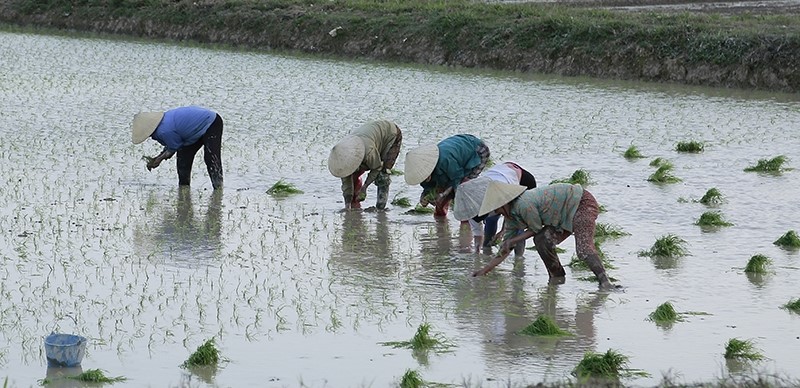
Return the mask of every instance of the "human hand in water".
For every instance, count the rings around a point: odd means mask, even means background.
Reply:
[[[148,157],[145,156],[144,158],[147,162],[146,166],[148,170],[149,171],[159,166],[161,162],[161,159],[157,157],[156,158]]]

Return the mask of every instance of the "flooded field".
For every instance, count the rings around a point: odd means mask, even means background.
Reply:
[[[773,376],[800,380],[800,315],[780,307],[799,297],[800,251],[778,247],[772,243],[790,230],[799,230],[800,171],[771,174],[743,171],[760,160],[785,155],[789,169],[800,167],[800,98],[791,95],[395,66],[146,43],[0,32],[0,261],[0,381],[11,387],[82,385],[47,367],[42,339],[52,331],[80,334],[90,339],[80,370],[98,369],[127,379],[112,386],[396,387],[407,370],[417,371],[424,381],[461,386],[514,386],[567,380],[586,352],[616,351],[630,358],[629,367],[648,373],[622,379],[627,386],[654,386],[666,375],[676,382],[714,381],[730,376]],[[629,234],[600,243],[622,292],[599,292],[588,271],[568,268],[566,283],[552,286],[535,251],[507,261],[485,278],[469,277],[491,257],[470,253],[471,235],[452,218],[440,222],[393,205],[386,213],[344,212],[338,180],[329,174],[325,162],[334,142],[364,122],[379,118],[394,120],[403,131],[405,151],[459,133],[471,133],[487,141],[494,162],[513,160],[530,170],[542,185],[582,169],[591,175],[587,187],[606,210],[598,220]],[[157,142],[131,145],[129,124],[139,110],[162,110],[195,103],[218,111],[225,121],[222,152],[225,175],[224,192],[213,192],[200,155],[196,158],[191,189],[178,190],[174,158],[149,173],[141,156],[159,153]],[[445,351],[416,352],[382,343],[409,340],[423,323],[451,345]],[[180,367],[208,339],[213,339],[224,361],[211,370]],[[726,362],[725,345],[732,338],[751,340],[765,358],[754,362]],[[556,339],[526,336],[518,332],[544,314],[573,335]],[[664,235],[685,239],[688,255],[680,257],[639,256]],[[670,161],[680,182],[663,185],[648,181],[657,156]],[[660,326],[647,317],[665,301],[685,315],[683,321]],[[405,186],[402,176],[394,176],[389,197],[417,199],[422,188]],[[732,227],[706,228],[695,225],[702,213],[719,210]],[[280,178],[304,191],[281,199],[265,193]],[[764,275],[745,274],[747,261],[758,253],[772,259]],[[726,201],[713,207],[697,202],[710,188],[718,188]],[[703,153],[678,153],[677,143],[701,141]],[[564,265],[575,255],[572,237],[562,244]],[[634,144],[645,157],[631,160],[621,155]],[[366,202],[374,203],[374,187]]]

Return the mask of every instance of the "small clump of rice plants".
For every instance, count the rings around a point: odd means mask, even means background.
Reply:
[[[784,168],[784,164],[788,161],[787,157],[783,155],[779,155],[771,159],[759,159],[756,165],[747,167],[743,170],[746,172],[761,172],[778,173],[789,169]]]
[[[411,340],[407,341],[393,341],[380,343],[383,345],[390,346],[396,348],[408,348],[417,351],[421,350],[444,349],[448,348],[452,345],[438,334],[435,335],[430,332],[431,326],[427,323],[423,323],[418,328]]]
[[[800,314],[800,298],[794,300],[790,300],[789,302],[782,306],[784,308],[790,311],[795,313]]]
[[[657,169],[654,173],[649,176],[647,180],[651,182],[662,183],[674,183],[681,182],[680,178],[674,176],[672,173],[674,166],[668,162],[663,162]]]
[[[428,207],[418,205],[411,209],[406,212],[408,214],[429,214],[434,213],[435,209]]]
[[[66,376],[66,378],[80,381],[84,382],[97,383],[110,383],[119,382],[127,380],[127,378],[121,376],[113,377],[107,377],[101,369],[91,369],[77,375],[71,376]]]
[[[267,194],[279,197],[289,196],[295,194],[301,194],[305,192],[301,191],[292,184],[280,179],[272,187],[267,190]]]
[[[634,375],[647,376],[647,372],[628,368],[629,357],[610,349],[605,353],[601,353],[587,352],[582,359],[573,370],[572,374],[576,376],[580,379],[614,379]]]
[[[533,336],[564,336],[571,335],[571,333],[558,327],[558,326],[554,319],[547,315],[541,315],[532,323],[521,330],[520,333]]]
[[[676,235],[668,234],[657,239],[653,245],[649,250],[639,252],[639,256],[662,257],[679,257],[686,256],[688,252],[685,246],[686,245],[686,241]]]
[[[636,159],[645,158],[645,156],[641,154],[637,147],[634,145],[632,145],[628,147],[628,149],[624,152],[623,156],[627,159]]]
[[[401,197],[399,198],[395,197],[391,202],[391,204],[396,206],[403,207],[407,208],[412,206],[412,205],[408,197]]]
[[[789,230],[785,234],[775,241],[774,240],[774,245],[780,246],[786,248],[800,248],[800,238],[794,230]]]
[[[721,193],[717,188],[712,188],[707,191],[699,201],[701,203],[707,205],[715,205],[720,204],[724,202],[724,197]]]
[[[622,230],[622,228],[618,226],[604,223],[596,223],[595,230],[595,238],[619,238],[630,234]]]
[[[665,324],[677,322],[682,320],[680,314],[675,310],[673,305],[669,302],[665,302],[657,307],[653,312],[649,314],[648,318],[652,321],[659,324]]]
[[[744,360],[757,361],[765,358],[755,346],[752,340],[744,340],[733,338],[726,343],[724,357],[728,359]]]
[[[732,226],[733,224],[725,220],[721,212],[719,211],[708,211],[703,213],[695,224],[699,226],[704,226],[725,227]]]
[[[744,270],[745,273],[763,274],[767,273],[767,267],[773,262],[767,256],[760,254],[756,254],[750,258]]]
[[[692,140],[690,141],[681,141],[677,143],[676,147],[676,151],[678,152],[695,153],[699,153],[704,151],[704,143]]]
[[[407,369],[401,379],[399,386],[402,388],[416,388],[425,387],[426,385],[425,381],[421,377],[419,371]]]
[[[559,179],[551,181],[550,184],[560,183],[579,184],[583,186],[590,184],[590,175],[588,171],[581,169],[574,171],[570,178],[563,179]]]
[[[214,338],[208,340],[203,344],[197,348],[195,352],[191,354],[189,358],[180,366],[184,367],[211,366],[217,364],[220,359],[219,352],[215,345]]]
[[[556,246],[555,248],[555,252],[558,254],[562,253],[566,253],[566,249]],[[536,246],[534,244],[533,246],[527,247],[526,246],[526,250],[536,250]]]
[[[575,255],[573,255],[570,262],[566,265],[574,270],[589,270],[589,268],[585,261],[579,258]],[[596,247],[598,254],[605,269],[616,269],[617,267],[608,259],[603,251]]]
[[[660,157],[656,157],[656,158],[652,160],[649,164],[650,166],[655,167],[659,167],[665,164],[669,164],[669,162],[667,159]]]

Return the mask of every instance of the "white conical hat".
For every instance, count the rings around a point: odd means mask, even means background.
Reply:
[[[506,204],[518,196],[526,190],[526,187],[521,185],[504,183],[497,181],[491,181],[488,186],[479,211],[477,215],[484,215]]]
[[[328,168],[332,175],[341,178],[351,175],[356,171],[363,161],[365,154],[365,147],[363,141],[358,136],[352,135],[348,135],[336,144],[331,151],[328,160]]]
[[[456,191],[454,203],[454,209],[453,213],[456,219],[460,221],[465,221],[477,216],[484,198],[488,186],[492,179],[485,176],[481,176],[463,183],[459,185]]]
[[[133,144],[139,144],[148,138],[155,130],[161,121],[164,115],[164,112],[142,112],[135,114],[131,127]]]
[[[433,171],[438,163],[439,151],[438,146],[434,144],[429,144],[418,147],[406,153],[405,162],[404,177],[407,184],[412,185],[416,185],[422,183]]]

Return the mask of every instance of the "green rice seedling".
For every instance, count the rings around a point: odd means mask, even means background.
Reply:
[[[800,314],[800,298],[793,300],[791,300],[786,304],[782,307],[792,312]]]
[[[421,206],[418,205],[413,208],[407,211],[406,213],[409,214],[429,214],[434,213],[435,210],[433,208]]]
[[[707,205],[715,205],[720,204],[724,202],[724,197],[721,193],[717,188],[712,188],[707,191],[699,201],[701,203]]]
[[[572,174],[570,178],[563,179],[559,179],[551,181],[550,184],[561,183],[579,184],[583,186],[590,184],[590,174],[585,170],[579,169]]]
[[[623,231],[621,227],[614,225],[603,223],[596,223],[595,230],[595,238],[617,238],[631,234]]]
[[[403,197],[397,198],[396,196],[396,198],[392,200],[391,204],[396,206],[405,207],[407,208],[412,206],[408,197]]]
[[[703,213],[695,224],[699,226],[706,226],[725,227],[732,226],[733,224],[725,220],[721,212],[717,211],[708,211]]]
[[[774,242],[774,244],[785,248],[800,248],[800,238],[794,230],[790,230]]]
[[[557,254],[566,253],[566,249],[556,246],[555,249],[555,251]],[[536,250],[536,246],[535,245],[533,246],[527,247],[526,250]]]
[[[780,155],[770,159],[759,159],[756,165],[747,167],[743,170],[746,172],[765,172],[776,173],[788,170],[783,167],[788,160],[784,155]]]
[[[404,172],[396,169],[391,169],[389,172],[390,175],[395,176],[399,176],[404,175]]]
[[[280,178],[271,188],[267,190],[267,194],[279,197],[283,197],[288,196],[294,194],[300,194],[305,193],[297,188],[292,184],[287,182]]]
[[[574,254],[567,266],[575,270],[589,270],[588,266],[585,261],[580,259]],[[605,269],[616,269],[612,262],[608,259],[603,251],[597,246],[598,242],[596,240],[596,249],[603,265]]]
[[[639,252],[639,256],[664,257],[681,257],[687,255],[688,251],[685,247],[686,241],[676,235],[668,234],[657,239],[653,245],[649,250]]]
[[[219,352],[215,345],[213,338],[206,341],[203,345],[199,346],[196,350],[182,365],[182,367],[209,366],[217,364],[220,359]]]
[[[84,382],[97,383],[107,383],[120,382],[128,379],[122,376],[112,377],[105,376],[103,371],[99,369],[91,369],[77,375],[71,376],[65,376],[66,378],[80,381]]]
[[[601,353],[587,352],[571,373],[581,379],[591,379],[595,378],[610,379],[633,375],[639,375],[646,376],[647,373],[639,370],[629,369],[628,366],[629,357],[610,349],[605,353]]]
[[[699,153],[704,151],[704,143],[700,142],[692,140],[693,141],[681,141],[677,143],[676,147],[676,151],[680,152],[693,153]]]
[[[648,318],[652,321],[660,324],[664,324],[677,322],[682,320],[681,316],[676,312],[673,305],[669,302],[665,302],[657,307],[653,312],[649,314]]]
[[[652,160],[649,164],[650,166],[655,167],[659,167],[664,164],[668,163],[670,162],[666,159],[661,157],[656,157],[656,158]]]
[[[431,334],[430,329],[430,324],[426,323],[422,323],[418,328],[411,340],[407,341],[398,341],[384,342],[380,344],[397,348],[409,348],[415,351],[437,349],[445,349],[451,346],[449,342],[443,339],[438,335]]]
[[[649,176],[647,180],[651,182],[662,183],[676,183],[681,181],[681,179],[673,175],[672,171],[674,167],[671,163],[667,162],[663,162],[657,169],[654,173]]]
[[[628,147],[628,149],[624,152],[623,156],[627,159],[634,159],[645,158],[645,156],[641,154],[637,147],[634,145],[632,145]]]
[[[520,333],[523,334],[535,336],[561,336],[572,335],[568,331],[562,330],[551,316],[545,315],[541,315],[532,323],[521,330]]]
[[[773,262],[767,256],[760,254],[756,254],[750,258],[744,270],[746,273],[763,274],[767,273],[767,267]]]
[[[755,361],[761,360],[765,357],[756,349],[752,340],[741,340],[736,338],[732,338],[726,343],[724,357],[728,359],[746,360]]]
[[[404,374],[401,379],[400,386],[402,388],[417,388],[426,386],[425,382],[421,377],[419,372],[415,370],[408,369]]]

